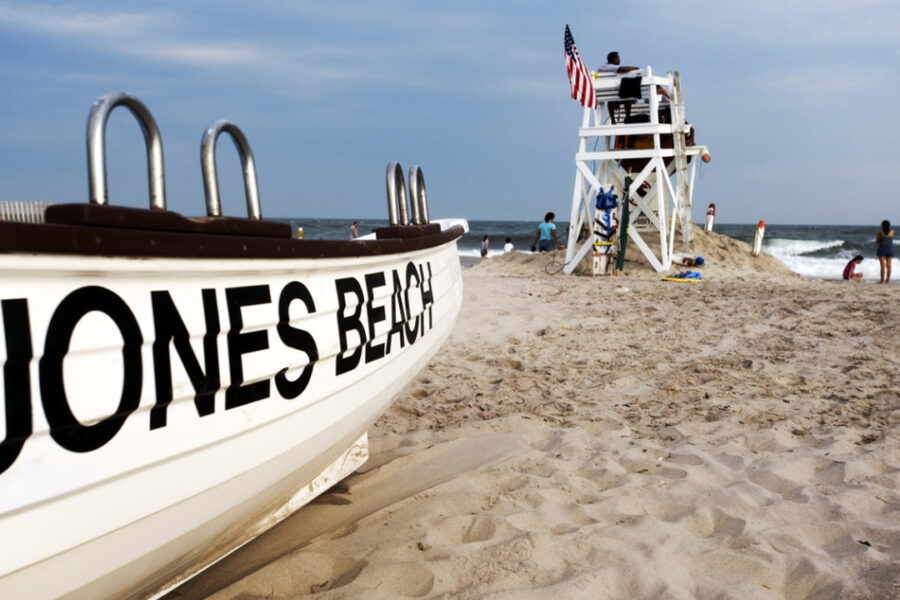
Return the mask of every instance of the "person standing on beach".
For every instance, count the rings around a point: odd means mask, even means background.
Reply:
[[[557,248],[564,249],[563,245],[559,243],[556,232],[556,226],[553,222],[555,215],[553,212],[548,212],[545,216],[544,221],[540,223],[531,246],[531,252],[539,251],[541,252],[552,251]]]
[[[351,227],[350,232],[350,239],[354,239],[358,237],[358,229],[359,223],[358,221],[354,221]]]
[[[512,242],[510,237],[507,237],[503,248],[504,253],[511,252],[514,248],[514,246]]]
[[[483,258],[487,257],[489,249],[489,236],[485,235],[481,243],[481,257]]]
[[[889,283],[891,275],[891,263],[894,256],[894,250],[893,246],[894,232],[891,228],[891,222],[885,219],[881,224],[881,228],[876,237],[877,248],[876,253],[880,262],[880,283]]]
[[[843,271],[842,279],[849,281],[861,281],[863,277],[863,273],[856,273],[855,270],[856,266],[860,264],[863,260],[863,255],[857,255],[848,262]]]

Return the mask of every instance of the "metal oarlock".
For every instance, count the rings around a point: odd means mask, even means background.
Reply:
[[[407,205],[406,186],[402,167],[396,162],[390,162],[387,167],[386,174],[386,182],[388,205],[389,225],[393,226],[409,224],[409,218]]]
[[[410,201],[413,213],[413,223],[421,225],[430,223],[429,219],[427,203],[427,197],[424,178],[421,168],[417,165],[414,165],[410,168],[409,175]]]
[[[215,217],[222,216],[221,209],[221,201],[218,184],[216,165],[216,142],[219,135],[223,132],[229,133],[239,154],[242,166],[248,215],[249,219],[260,220],[261,214],[257,180],[254,157],[244,134],[235,124],[227,120],[219,120],[210,124],[206,129],[203,135],[201,145],[201,163],[208,216]]]
[[[125,106],[139,120],[146,145],[149,181],[150,205],[152,209],[165,210],[166,206],[162,142],[155,120],[145,105],[138,98],[123,92],[117,92],[105,95],[95,102],[90,112],[87,127],[87,145],[90,203],[100,205],[108,205],[108,193],[106,173],[105,138],[106,123],[112,110],[118,106]]]

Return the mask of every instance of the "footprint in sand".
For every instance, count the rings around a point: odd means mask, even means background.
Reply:
[[[489,366],[501,368],[507,368],[512,369],[518,371],[523,371],[524,367],[522,362],[518,360],[502,358],[503,359],[490,359],[486,361]]]
[[[435,520],[432,524],[427,536],[426,543],[438,554],[447,548],[456,547],[462,544],[476,544],[481,542],[511,539],[521,533],[520,531],[508,526],[505,519],[499,519],[489,516],[473,516],[468,515],[453,515]]]
[[[703,459],[698,456],[691,454],[675,454],[673,453],[668,456],[666,460],[668,462],[676,464],[692,466],[698,466],[704,463]]]
[[[786,598],[800,598],[837,600],[843,597],[844,587],[841,582],[819,568],[807,558],[801,558],[787,571],[784,578],[785,582],[783,588]]]
[[[670,480],[683,479],[687,477],[687,472],[682,469],[667,466],[659,460],[655,461],[647,459],[635,459],[624,457],[619,460],[619,464],[629,472],[632,473],[665,478]]]
[[[465,531],[462,538],[462,543],[469,543],[486,541],[492,538],[496,531],[496,527],[492,519],[486,518],[474,518]]]
[[[815,472],[812,478],[812,482],[822,485],[833,485],[841,483],[845,480],[846,466],[844,462],[825,459],[815,466]]]
[[[354,582],[366,566],[367,562],[345,557],[315,552],[305,552],[301,551],[270,564],[244,579],[241,586],[247,597],[257,597],[256,594],[263,593],[267,597],[291,597],[302,594],[315,593],[342,587]]]
[[[690,530],[699,538],[710,538],[726,536],[734,537],[740,535],[744,530],[747,522],[743,519],[734,517],[715,507],[704,506],[694,511],[686,520]]]
[[[736,471],[744,469],[744,459],[739,455],[724,453],[725,452],[712,456],[715,460],[732,470]]]
[[[381,567],[377,566],[368,567],[358,581],[360,586],[387,592],[390,597],[423,597],[430,593],[434,586],[434,575],[428,568],[416,563],[406,563],[404,564],[392,564]]]
[[[786,500],[799,503],[806,503],[809,499],[802,491],[803,487],[772,472],[765,469],[759,470],[750,470],[748,474],[748,480],[754,484],[763,488],[773,493],[781,495]]]

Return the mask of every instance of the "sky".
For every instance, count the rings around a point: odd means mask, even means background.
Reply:
[[[390,161],[422,167],[432,217],[537,221],[548,211],[569,215],[582,106],[571,98],[562,48],[566,23],[588,68],[595,69],[612,49],[620,53],[623,64],[680,72],[688,120],[696,128],[696,141],[710,148],[712,161],[698,169],[694,192],[694,221],[702,221],[707,204],[716,202],[719,223],[834,224],[900,222],[897,101],[900,97],[900,5],[896,0],[640,0],[613,2],[503,0],[290,2],[273,1],[35,2],[0,1],[0,200],[87,202],[88,194],[85,130],[91,104],[106,93],[124,91],[137,96],[153,114],[162,136],[168,208],[193,217],[206,214],[199,155],[202,133],[211,122],[228,118],[245,133],[255,157],[263,217],[289,218],[386,218],[385,169]],[[139,124],[124,107],[110,115],[106,132],[110,204],[149,207],[145,150]],[[224,214],[246,215],[239,156],[224,133],[216,147]]]

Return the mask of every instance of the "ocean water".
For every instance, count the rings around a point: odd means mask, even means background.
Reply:
[[[879,262],[875,254],[875,239],[880,223],[862,226],[800,225],[766,225],[763,250],[780,260],[793,271],[807,278],[840,280],[846,262],[858,254],[865,256],[863,262],[856,270],[863,272],[865,281],[879,281]],[[517,250],[529,251],[539,221],[507,221],[469,220],[470,231],[459,242],[460,255],[468,262],[480,258],[480,244],[484,235],[489,235],[489,256],[502,255],[504,242],[509,238]],[[340,219],[310,219],[294,218],[281,220],[290,222],[295,231],[299,227],[304,227],[304,238],[348,239],[352,220]],[[757,224],[715,224],[715,232],[752,244]],[[387,225],[387,220],[360,220],[360,234],[369,233],[373,228]],[[559,240],[566,244],[568,222],[556,221]],[[892,283],[900,282],[900,263],[895,262]]]
[[[879,281],[880,267],[876,252],[875,238],[880,228],[880,223],[871,225],[858,226],[782,225],[766,224],[763,251],[779,259],[793,271],[805,277],[817,279],[841,279],[843,270],[847,262],[856,255],[861,255],[865,258],[856,270],[863,273],[865,281]],[[714,228],[715,232],[753,244],[757,224],[745,225],[723,224]],[[892,283],[897,283],[896,273],[892,273]],[[895,254],[897,254],[897,240],[895,240]]]

